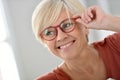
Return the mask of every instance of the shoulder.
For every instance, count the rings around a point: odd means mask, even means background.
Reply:
[[[35,79],[36,80],[56,80],[56,77],[54,72],[52,71],[47,73],[46,73],[42,75]]]
[[[112,54],[117,55],[115,54],[120,55],[120,33],[113,33],[113,34],[108,36],[105,38],[104,39],[104,40],[92,43],[92,44],[97,51],[102,54],[104,53],[104,55],[107,55],[107,52],[109,56],[111,52]]]
[[[120,33],[114,33],[110,35],[105,38],[104,39],[104,40],[92,43],[92,45],[93,45],[96,50],[97,48],[97,51],[103,55],[107,55],[107,56],[111,54],[109,53],[116,55],[120,55]]]
[[[120,41],[119,38],[120,40],[120,33],[115,33],[113,34],[108,36],[106,39],[109,39],[111,42]]]
[[[120,39],[119,41],[120,37],[120,33],[113,33],[113,34],[108,36],[104,38],[104,40],[92,43],[93,45],[97,46],[101,46],[110,45],[108,46],[115,45],[120,45],[117,43],[120,43]]]
[[[120,72],[120,66],[119,68],[120,64],[119,65],[120,57],[120,33],[115,33],[113,34],[108,36],[103,40],[102,41],[93,43],[94,47],[98,50],[98,52],[104,63],[106,70],[107,77],[110,78],[108,77],[115,78],[117,80],[119,80],[120,78],[119,76]]]
[[[52,71],[41,76],[34,80],[71,80],[69,76],[61,69],[59,68],[57,68]]]

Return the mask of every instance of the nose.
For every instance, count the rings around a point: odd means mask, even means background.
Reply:
[[[59,28],[58,28],[57,41],[61,41],[68,37],[68,34],[64,32]]]

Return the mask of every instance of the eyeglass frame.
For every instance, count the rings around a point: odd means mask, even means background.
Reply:
[[[64,31],[60,26],[62,23],[68,19],[70,19],[71,21],[71,19],[76,22],[76,18],[77,19],[82,17],[79,16],[72,18],[67,18],[60,22],[61,23],[55,26],[50,26],[44,29],[39,33],[40,37],[44,39],[45,40],[50,41],[54,40],[57,36],[58,35],[58,31],[57,28],[60,28],[61,31],[65,33],[69,33],[73,31],[75,29],[75,25],[73,29],[67,32]],[[54,38],[49,40],[44,38],[42,33],[47,29],[49,28],[55,28],[56,32],[56,34]]]

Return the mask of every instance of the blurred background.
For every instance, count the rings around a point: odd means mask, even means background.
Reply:
[[[0,80],[32,80],[39,76],[40,75],[52,70],[54,68],[61,63],[62,60],[50,54],[50,52],[36,40],[32,31],[31,24],[31,20],[32,14],[35,8],[41,0],[0,0]],[[88,7],[92,5],[100,5],[106,13],[118,16],[120,15],[120,0],[80,0],[81,3],[86,7]],[[106,36],[113,33],[113,32],[108,31],[104,31],[90,30],[90,33],[89,38],[90,42],[97,41],[102,39]]]

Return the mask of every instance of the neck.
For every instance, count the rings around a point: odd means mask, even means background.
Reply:
[[[67,74],[68,72],[68,76],[69,74],[73,79],[74,80],[79,80],[81,79],[86,80],[84,79],[88,78],[90,79],[89,80],[91,79],[89,78],[93,79],[92,77],[95,77],[91,75],[95,75],[97,73],[95,71],[99,70],[98,67],[100,66],[101,62],[101,60],[97,52],[94,48],[89,46],[90,47],[85,48],[85,50],[83,50],[83,51],[80,55],[80,56],[74,59],[66,61],[63,63],[62,68]],[[80,76],[81,74],[81,78]]]
[[[80,52],[80,55],[74,59],[70,60],[66,60],[65,63],[65,65],[68,65],[68,68],[75,68],[76,70],[76,67],[80,67],[79,68],[81,67],[79,66],[84,67],[92,65],[92,67],[94,63],[98,63],[99,58],[100,59],[99,55],[95,49],[93,47],[89,46],[85,48],[84,49],[82,52],[81,54]]]

